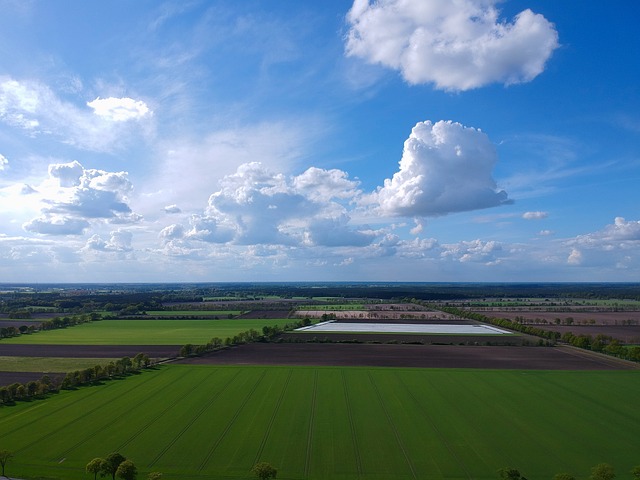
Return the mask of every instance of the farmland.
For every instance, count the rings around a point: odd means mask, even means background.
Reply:
[[[629,285],[619,290],[635,299],[608,297],[588,300],[550,295],[553,289],[537,293],[535,285],[513,296],[483,294],[478,284],[468,286],[468,297],[452,300],[448,288],[464,291],[461,286],[441,286],[444,300],[432,300],[438,291],[424,286],[425,300],[392,299],[391,292],[419,294],[418,286],[349,287],[372,296],[339,297],[330,286],[306,291],[307,286],[254,286],[239,293],[219,287],[145,292],[143,285],[111,294],[75,290],[72,296],[29,293],[28,303],[12,292],[4,308],[9,326],[35,325],[0,339],[0,383],[36,381],[41,373],[77,370],[144,352],[153,360],[170,358],[172,362],[126,375],[117,374],[39,399],[37,394],[0,405],[0,448],[13,451],[9,474],[23,479],[88,479],[83,469],[89,460],[117,450],[135,462],[141,479],[150,471],[162,471],[165,479],[251,479],[250,469],[259,460],[275,464],[281,479],[497,479],[497,469],[511,465],[530,478],[550,478],[562,471],[584,478],[597,462],[614,464],[621,477],[639,462],[640,438],[634,428],[640,417],[632,402],[640,393],[640,364],[611,355],[623,348],[634,349],[640,304]],[[531,325],[546,331],[567,331],[582,335],[610,332],[617,339],[601,337],[599,350],[578,347],[558,337],[539,336],[512,327]],[[326,328],[268,333],[291,322],[309,323],[308,318],[325,321]],[[225,341],[210,349],[181,353],[184,344],[203,345],[215,337]],[[46,308],[46,319],[59,321],[51,329],[37,329],[37,319]],[[512,323],[495,327],[485,318],[494,314]],[[252,329],[260,333],[250,339],[239,334]],[[50,375],[57,383],[64,373]]]
[[[54,330],[28,335],[5,339],[3,343],[35,344],[82,345],[181,345],[189,343],[203,343],[214,337],[224,338],[251,329],[259,330],[265,325],[283,325],[287,323],[287,319],[271,319],[249,320],[238,319],[228,320],[167,320],[107,320],[79,325],[72,328]]]
[[[49,400],[0,410],[0,444],[10,444],[15,454],[12,470],[23,475],[56,475],[69,479],[84,478],[83,467],[89,459],[118,450],[135,461],[141,472],[163,471],[168,479],[247,478],[252,464],[263,459],[279,466],[279,478],[350,478],[379,479],[496,478],[496,469],[514,464],[530,478],[550,478],[560,470],[585,475],[594,462],[607,461],[626,472],[639,462],[640,438],[629,426],[640,424],[640,414],[633,400],[640,395],[639,372],[559,372],[528,370],[454,370],[428,369],[214,366],[172,365],[131,378],[73,392],[62,392]],[[42,433],[34,436],[33,427]]]

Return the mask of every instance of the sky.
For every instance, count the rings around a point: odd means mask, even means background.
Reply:
[[[640,281],[640,33],[637,28],[640,1],[562,3],[555,0],[322,0],[252,0],[170,1],[0,0],[0,282],[215,282],[244,281],[499,282]]]

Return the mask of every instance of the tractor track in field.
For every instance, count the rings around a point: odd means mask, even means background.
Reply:
[[[83,415],[70,421],[53,431],[51,431],[47,434],[39,437],[37,440],[25,445],[15,452],[20,452],[27,448],[44,439],[52,436],[60,430],[81,420],[83,417],[96,411],[103,407],[104,401],[96,407],[86,412],[83,412]],[[87,396],[77,400],[55,411],[54,414],[90,397],[94,396],[95,394],[100,393],[100,389],[96,389],[96,392],[87,395]],[[145,384],[154,378],[151,375],[149,378],[138,384],[126,390],[124,394],[125,395]],[[14,433],[19,430],[39,421],[39,419],[35,419],[8,433]]]
[[[92,438],[98,435],[98,433],[93,433],[88,435],[82,439],[77,442],[66,450],[60,453],[60,456],[64,457],[81,445]],[[135,407],[127,411],[125,415],[130,415],[137,411],[135,410],[144,406],[143,404],[140,404]],[[161,390],[164,388],[163,385],[159,385],[154,391],[150,392],[149,396],[153,396],[156,392]],[[130,442],[127,442],[115,449],[118,451],[128,444]],[[140,431],[133,436],[139,435]],[[122,419],[121,415],[118,420]],[[56,461],[53,458],[52,461]]]
[[[358,478],[362,478],[362,462],[358,445],[354,419],[353,418],[349,396],[348,391],[347,383],[345,375],[344,370],[341,370],[342,379],[343,385],[343,389],[346,403],[347,413],[349,421],[352,438],[353,445],[354,449],[354,454],[356,461],[356,465],[358,474]]]
[[[387,419],[389,425],[392,429],[397,442],[400,448],[411,471],[413,478],[417,480],[415,468],[406,450],[405,446],[394,422],[385,404],[377,385],[374,380],[372,376],[370,370],[368,373],[368,377],[372,385],[377,397],[380,404],[384,412]]]
[[[260,445],[257,452],[254,463],[258,463],[265,447],[272,428],[278,413],[284,397],[286,391],[290,382],[293,371],[291,369],[283,386],[275,407]]]
[[[176,406],[183,399],[187,397],[192,393],[187,389],[184,394],[175,400],[159,413],[155,416],[125,442],[118,446],[116,450],[118,451],[122,449],[128,445],[140,435],[143,433],[153,424],[167,412]],[[159,390],[166,388],[162,385],[160,385]],[[182,380],[190,378],[183,375]],[[217,370],[213,372],[214,374]]]
[[[158,454],[148,465],[149,468],[153,466],[181,437],[213,403],[218,397],[240,373],[239,369],[224,385],[216,394],[212,396],[190,421],[186,424]],[[218,370],[214,370],[207,376],[205,380],[211,376]]]
[[[248,394],[247,394],[239,407],[215,443],[210,449],[198,468],[198,472],[202,471],[211,458],[216,449],[225,437],[256,390],[266,375],[266,368],[262,373],[262,374],[255,383]]]
[[[315,370],[311,405],[311,413],[309,421],[307,441],[307,445],[305,461],[304,473],[306,479],[309,475],[309,470],[311,458],[312,444],[313,437],[314,419],[316,410],[317,396],[318,372],[319,371]]]
[[[432,417],[424,407],[424,404],[419,401],[413,392],[407,385],[405,381],[395,371],[395,376],[413,401],[419,408],[422,413],[435,432],[439,439],[452,456],[458,462],[468,479],[472,479],[473,478],[471,474],[464,463],[457,454],[436,424]]]

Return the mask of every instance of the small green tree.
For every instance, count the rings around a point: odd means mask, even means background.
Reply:
[[[13,457],[13,453],[11,451],[7,450],[0,450],[0,466],[2,471],[2,475],[4,478],[5,474],[5,467],[9,460]]]
[[[97,457],[92,460],[86,465],[86,472],[94,474],[94,480],[96,480],[98,474],[104,472],[106,468],[105,461],[103,458]]]
[[[505,467],[497,471],[501,480],[527,480],[517,469],[509,467]]]
[[[119,465],[125,461],[126,457],[117,452],[113,452],[108,455],[105,459],[104,467],[102,471],[102,475],[111,475],[112,480],[115,480],[116,475]]]
[[[591,473],[590,480],[612,480],[616,477],[613,467],[609,464],[605,463],[601,463],[591,468]]]
[[[634,479],[635,480],[640,480],[640,465],[638,465],[633,468],[630,473],[631,473]]]
[[[253,466],[252,471],[258,479],[262,480],[275,479],[277,475],[277,469],[270,464],[266,462],[261,462]]]
[[[147,477],[147,480],[159,480],[162,478],[163,474],[160,472],[150,472]]]
[[[120,463],[117,469],[116,474],[117,477],[123,480],[135,480],[137,475],[137,469],[133,462],[129,460],[125,460]]]

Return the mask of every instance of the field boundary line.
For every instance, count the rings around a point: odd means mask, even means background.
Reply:
[[[468,479],[473,478],[465,464],[448,442],[442,432],[437,426],[431,415],[428,412],[414,394],[403,379],[399,376],[398,372],[393,372],[414,402],[419,408],[428,422],[436,433],[441,442],[462,468]]]
[[[216,394],[212,396],[198,412],[180,431],[158,454],[148,465],[149,468],[153,466],[179,439],[196,421],[210,406],[235,378],[240,374],[240,370],[238,370],[235,375],[230,378]],[[213,375],[217,370],[215,370],[208,375],[207,375],[206,379]]]
[[[293,370],[289,369],[289,373],[281,390],[281,392],[271,417],[261,443],[257,452],[256,457],[254,463],[258,463],[266,444],[276,417],[281,405],[286,391],[290,382],[292,376]]]
[[[307,446],[305,460],[304,476],[308,479],[310,465],[312,446],[313,433],[315,412],[316,412],[317,393],[318,377],[318,371],[316,368],[314,371],[314,379],[312,395],[311,408],[311,412],[309,420],[308,432],[307,439]]]
[[[357,439],[355,424],[352,413],[350,401],[348,391],[347,383],[345,375],[345,370],[342,368],[341,373],[343,385],[343,389],[346,405],[352,438],[352,441],[354,449],[354,453],[356,461],[356,465],[358,474],[358,478],[362,478],[362,463],[358,444]]]
[[[205,457],[198,468],[198,472],[202,471],[213,455],[214,452],[225,437],[256,390],[266,375],[266,369],[265,369],[250,391],[245,397],[241,404],[223,431]]]
[[[372,386],[375,392],[379,402],[384,412],[388,422],[394,433],[394,435],[399,446],[411,471],[413,478],[417,480],[417,477],[414,465],[409,456],[396,426],[388,410],[377,385],[374,380],[372,375],[370,371],[368,371],[368,376]]]

